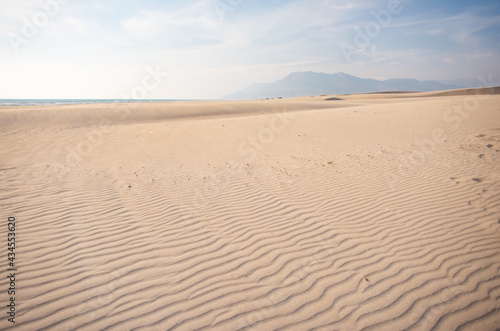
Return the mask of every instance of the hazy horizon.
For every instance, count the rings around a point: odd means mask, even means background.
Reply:
[[[0,99],[112,99],[137,97],[147,99],[216,99],[255,83],[269,83],[283,78],[292,72],[307,71],[330,73],[344,72],[350,75],[381,80],[393,78],[445,81],[491,76],[496,82],[500,76],[500,47],[498,43],[500,31],[500,4],[491,0],[472,4],[465,1],[359,1],[355,2],[319,0],[283,1],[208,0],[194,1],[144,1],[140,2],[107,0],[83,3],[67,0],[29,1],[21,3],[0,3],[0,56],[1,62]]]

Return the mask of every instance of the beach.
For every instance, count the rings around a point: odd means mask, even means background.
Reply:
[[[249,101],[188,101],[184,102],[0,107],[0,197],[2,258],[0,262],[1,314],[0,329],[11,330],[156,330],[241,329],[266,330],[494,330],[500,328],[500,88],[487,88],[437,92],[336,95]],[[15,265],[7,259],[8,221],[15,222]],[[10,298],[15,298],[15,323],[9,320]],[[7,294],[11,273],[15,273],[15,294]]]

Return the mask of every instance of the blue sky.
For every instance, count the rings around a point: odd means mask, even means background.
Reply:
[[[119,98],[128,95],[142,83],[152,69],[162,71],[161,84],[150,84],[144,96],[148,98],[182,98],[215,99],[257,82],[272,82],[296,71],[343,72],[362,77],[381,79],[396,78],[413,78],[425,80],[475,79],[492,75],[493,81],[500,81],[500,1],[375,0],[365,1],[307,0],[177,0],[169,1],[147,0],[143,1],[117,0],[86,1],[66,0],[0,1],[0,98]],[[390,14],[383,16],[385,21],[378,23],[372,12]]]

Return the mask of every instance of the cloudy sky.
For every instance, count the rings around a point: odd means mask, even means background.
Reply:
[[[500,81],[500,1],[430,0],[361,0],[357,1],[329,0],[102,0],[98,1],[54,0],[30,0],[14,1],[0,0],[0,98],[126,98],[133,93],[148,98],[181,99],[215,99],[257,82],[273,82],[295,71],[342,72],[362,77],[379,79],[398,78],[414,78],[424,80],[476,79],[491,74],[494,80]],[[157,72],[155,81],[150,72]]]

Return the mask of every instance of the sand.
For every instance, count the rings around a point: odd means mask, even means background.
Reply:
[[[293,330],[494,330],[500,328],[500,96],[497,88],[463,91],[326,96],[241,102],[200,102],[0,108],[0,214],[4,223],[1,227],[0,329],[109,330],[288,329]],[[7,223],[8,216],[16,218],[16,324],[8,322]]]

